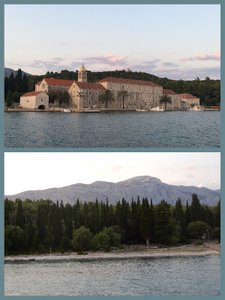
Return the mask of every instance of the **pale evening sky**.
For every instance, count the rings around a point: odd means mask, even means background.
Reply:
[[[55,187],[60,187],[78,183],[91,183],[98,180],[105,181],[116,182],[128,179],[137,176],[143,176],[147,175],[161,179],[165,183],[176,185],[186,185],[202,186],[214,189],[220,189],[220,153],[198,152],[157,152],[74,152],[27,152],[5,152],[5,186],[4,195],[10,195],[27,190],[43,189]]]
[[[80,64],[84,63],[88,70],[94,71],[130,69],[134,71],[142,71],[162,77],[167,77],[173,79],[188,79],[192,80],[198,77],[203,80],[207,76],[213,79],[220,79],[220,5],[119,5],[92,5],[5,5],[5,66],[16,70],[20,68],[31,74],[43,75],[48,71],[60,71],[66,69],[73,71],[77,70]]]

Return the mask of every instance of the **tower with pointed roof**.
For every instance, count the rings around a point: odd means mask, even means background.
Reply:
[[[87,82],[87,72],[83,64],[80,66],[80,68],[78,72],[78,82]]]

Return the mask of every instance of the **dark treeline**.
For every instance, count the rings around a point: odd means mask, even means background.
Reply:
[[[201,105],[209,106],[216,105],[220,105],[220,80],[213,80],[208,77],[206,77],[204,81],[197,78],[194,80],[173,80],[166,78],[161,78],[154,75],[143,72],[135,72],[128,70],[115,70],[117,71],[112,71],[94,72],[88,71],[88,81],[95,82],[109,76],[122,78],[142,80],[149,80],[159,84],[163,86],[164,88],[171,89],[178,93],[190,93],[200,98]],[[62,70],[60,73],[56,72],[48,72],[44,75],[38,76],[28,75],[21,76],[21,70],[19,69],[15,78],[12,73],[9,78],[5,77],[5,98],[7,107],[11,102],[18,103],[21,93],[29,91],[33,91],[35,87],[35,83],[43,79],[43,77],[49,77],[61,79],[66,79],[77,80],[77,71],[75,72],[66,70]],[[23,81],[23,89],[19,83],[19,87],[17,83]],[[9,91],[10,93],[8,97]]]
[[[49,200],[42,200],[36,201],[28,200],[22,201],[19,199],[12,201],[8,199],[5,200],[5,254],[30,253],[42,253],[54,251],[61,251],[61,252],[73,250],[80,251],[92,249],[109,251],[113,247],[118,247],[122,244],[142,244],[175,245],[184,243],[188,243],[191,239],[216,239],[220,240],[220,201],[216,207],[211,207],[200,204],[198,197],[194,194],[192,197],[192,202],[183,206],[179,198],[174,207],[162,200],[159,204],[153,205],[152,201],[145,199],[129,202],[125,200],[119,201],[114,205],[99,201],[82,203],[78,200],[74,205],[59,203],[55,203]]]
[[[25,73],[23,74],[20,68],[18,70],[15,76],[14,75],[12,72],[9,77],[5,77],[5,86],[4,91],[5,101],[5,105],[9,107],[13,105],[15,103],[19,103],[20,96],[31,89],[32,87],[29,88],[29,75],[28,77]]]

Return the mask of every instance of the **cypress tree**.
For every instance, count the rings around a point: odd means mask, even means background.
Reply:
[[[179,197],[178,200],[176,202],[174,210],[174,218],[178,225],[179,224],[181,227],[181,241],[184,241],[186,238],[186,220],[185,215],[181,201],[181,200]]]
[[[164,244],[168,244],[171,233],[170,222],[171,215],[170,206],[166,201],[162,200],[156,207],[156,224],[155,222],[156,228],[156,238],[159,243]]]
[[[186,226],[190,223],[191,218],[190,214],[190,210],[189,205],[187,200],[186,202],[185,216],[185,220]]]
[[[18,69],[17,73],[15,77],[15,90],[19,93],[21,93],[23,91],[22,86],[23,88],[22,81],[22,73],[21,69]]]
[[[16,206],[17,204],[16,211],[16,225],[23,229],[24,227],[25,219],[23,210],[22,201],[20,199],[16,199]]]
[[[150,210],[149,203],[147,199],[148,198],[146,198],[142,200],[141,212],[140,219],[140,230],[142,237],[145,241],[146,242],[146,246],[149,247],[150,237],[150,231],[152,220],[151,222],[150,214]]]
[[[190,221],[192,222],[199,221],[203,221],[203,212],[202,207],[198,198],[196,194],[193,194],[192,196],[192,200],[190,208]]]

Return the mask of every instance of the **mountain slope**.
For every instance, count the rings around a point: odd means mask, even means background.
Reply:
[[[211,190],[205,187],[200,188],[193,186],[176,186],[167,184],[154,177],[146,176],[140,176],[116,183],[97,181],[91,184],[82,184],[80,183],[60,188],[53,188],[44,190],[26,191],[15,195],[5,196],[12,200],[19,198],[23,200],[28,199],[36,200],[41,199],[49,199],[53,201],[62,201],[65,203],[69,203],[73,204],[79,197],[80,202],[89,201],[94,201],[97,199],[100,201],[104,201],[108,198],[109,203],[113,203],[124,198],[130,202],[133,198],[135,201],[139,195],[140,199],[145,198],[152,199],[154,203],[159,203],[162,199],[173,205],[179,197],[184,204],[186,201],[190,202],[192,198],[192,194],[197,194],[202,204],[211,205],[216,205],[220,199],[220,195],[219,191]]]
[[[16,74],[17,76],[17,71],[14,70],[10,68],[4,68],[4,75],[5,77],[9,77],[11,74],[12,72],[15,78]],[[21,70],[22,72],[22,77],[25,73],[27,75],[31,75]]]

